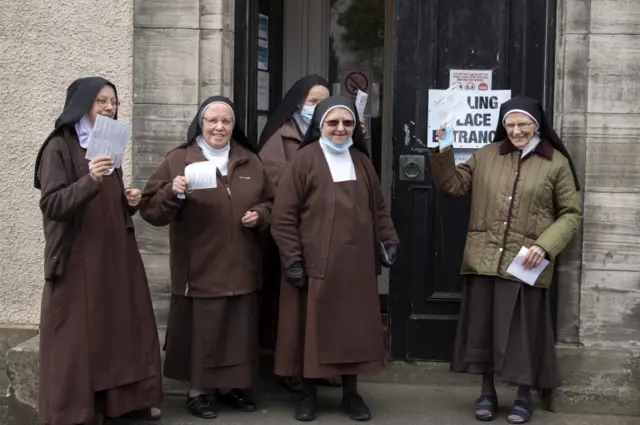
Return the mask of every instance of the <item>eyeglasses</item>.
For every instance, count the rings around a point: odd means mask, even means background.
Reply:
[[[330,127],[336,127],[341,123],[345,128],[349,128],[354,126],[356,121],[352,120],[328,120],[324,122],[326,123],[325,124]]]
[[[119,101],[114,99],[98,98],[95,102],[99,105],[103,107],[104,107],[108,104],[110,104],[112,106],[118,107],[120,106],[120,102]]]
[[[505,124],[504,126],[507,130],[512,131],[517,127],[521,129],[525,129],[529,127],[534,124],[533,122],[530,122],[526,123],[513,123]]]
[[[217,123],[221,123],[226,126],[232,125],[233,124],[233,120],[229,119],[221,119],[221,120],[217,118],[204,118],[203,121],[209,126],[213,126],[217,124]]]

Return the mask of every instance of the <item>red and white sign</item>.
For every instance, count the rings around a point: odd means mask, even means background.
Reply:
[[[369,93],[371,82],[371,72],[368,70],[342,70],[342,84],[341,91],[347,96],[355,98],[359,90],[366,93]]]
[[[492,78],[493,70],[458,70],[450,69],[450,81],[449,85],[459,84],[463,90],[478,91],[490,91],[492,88]]]

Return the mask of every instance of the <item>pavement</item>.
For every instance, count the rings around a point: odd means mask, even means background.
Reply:
[[[359,383],[359,390],[372,411],[373,417],[369,424],[420,425],[424,424],[437,425],[479,425],[473,416],[474,401],[477,396],[477,389],[465,386],[433,386],[369,383]],[[191,416],[184,406],[184,397],[167,397],[163,404],[163,418],[154,424],[163,425],[199,425],[203,424],[246,425],[291,425],[300,423],[293,419],[293,411],[298,397],[272,382],[262,382],[260,387],[253,396],[258,405],[258,411],[251,413],[236,412],[220,405],[217,418],[212,420],[203,420]],[[604,416],[561,414],[545,411],[539,406],[530,423],[541,425],[640,425],[640,417]],[[319,387],[318,398],[317,424],[355,424],[338,408],[341,397],[341,388]],[[513,390],[508,388],[498,388],[498,394],[501,407],[498,418],[492,423],[505,425],[509,407],[515,394]],[[110,425],[133,425],[133,422],[119,420],[104,422]]]

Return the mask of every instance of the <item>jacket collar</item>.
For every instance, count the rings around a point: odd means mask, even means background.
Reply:
[[[281,129],[281,137],[286,138],[293,139],[299,142],[303,141],[299,130],[297,126],[292,118],[284,123]]]
[[[536,147],[533,152],[551,161],[553,159],[554,151],[555,150],[553,146],[550,142],[545,139],[541,139],[540,143]],[[500,142],[499,151],[499,155],[505,155],[518,150],[510,141],[508,138]]]

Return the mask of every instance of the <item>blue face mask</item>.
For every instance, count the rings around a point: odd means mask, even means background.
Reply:
[[[315,110],[315,106],[303,106],[300,111],[300,115],[302,119],[306,124],[310,124],[312,119],[313,114]]]
[[[323,136],[320,140],[320,144],[328,150],[335,153],[343,153],[347,151],[353,144],[352,138],[350,138],[343,144],[337,144],[333,142],[326,137]]]

